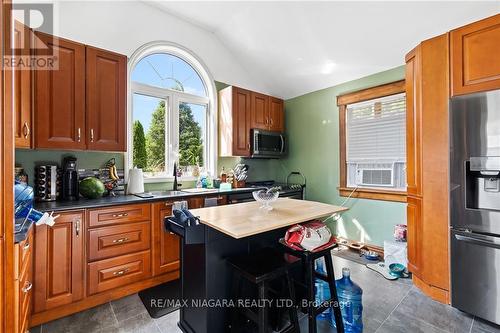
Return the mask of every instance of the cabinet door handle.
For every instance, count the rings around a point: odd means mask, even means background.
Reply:
[[[29,242],[26,242],[23,247],[23,251],[27,251],[30,247],[30,246]]]
[[[23,130],[24,138],[27,139],[30,134],[30,130],[29,126],[27,122],[25,122],[23,126]]]
[[[250,143],[248,143],[247,146],[247,150],[251,151],[250,150]]]
[[[80,226],[81,222],[79,219],[75,221],[75,227],[76,237],[79,237],[80,233]]]
[[[23,292],[25,293],[29,292],[32,288],[32,286],[33,286],[31,282],[27,281],[25,284],[25,285],[22,289]]]
[[[274,119],[270,118],[270,123],[271,127],[273,124],[273,120]]]
[[[81,142],[81,128],[78,128],[77,131],[77,142]]]
[[[129,270],[130,269],[126,268],[125,269],[113,272],[113,275],[116,276],[121,276],[128,272]]]
[[[127,237],[123,237],[123,238],[116,239],[111,242],[117,244],[118,244],[126,242],[129,240]]]
[[[92,128],[90,131],[90,141],[93,142],[94,142],[94,131]]]
[[[126,217],[129,215],[126,213],[121,213],[119,214],[113,214],[112,217],[117,218]]]

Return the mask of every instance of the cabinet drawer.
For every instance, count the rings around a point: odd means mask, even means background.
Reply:
[[[15,249],[14,253],[15,259],[15,279],[19,279],[22,272],[27,269],[27,265],[31,265],[32,252],[33,238],[33,226],[28,233],[27,238],[23,241],[15,245]]]
[[[88,264],[88,284],[89,295],[94,294],[122,286],[145,279],[151,276],[150,255],[150,250],[141,252],[103,260],[91,263]]]
[[[106,208],[91,210],[88,213],[89,227],[95,227],[115,224],[147,221],[151,219],[150,204],[136,204],[134,205],[129,205],[115,206]]]
[[[33,286],[32,281],[32,271],[30,265],[26,265],[22,272],[18,282],[19,284],[19,304],[18,302],[19,324],[20,332],[23,333],[25,332],[28,326],[28,322],[31,311],[32,289]]]
[[[151,236],[150,226],[151,222],[147,221],[147,222],[134,223],[123,225],[118,225],[92,229],[88,230],[88,260],[91,261],[103,259],[130,253],[149,249]]]

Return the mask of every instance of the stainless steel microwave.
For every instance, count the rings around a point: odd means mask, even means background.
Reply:
[[[278,132],[268,131],[257,129],[252,129],[252,151],[251,158],[280,158],[286,155],[287,149],[287,141],[284,133]]]

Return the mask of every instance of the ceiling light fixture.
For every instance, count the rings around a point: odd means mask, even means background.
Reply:
[[[321,74],[328,74],[332,73],[336,65],[334,62],[328,61],[328,62],[324,64],[321,70]]]

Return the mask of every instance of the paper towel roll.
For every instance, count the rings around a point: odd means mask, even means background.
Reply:
[[[127,188],[127,193],[130,194],[143,193],[144,191],[144,184],[143,173],[142,169],[138,168],[134,168],[129,170],[129,178]]]

